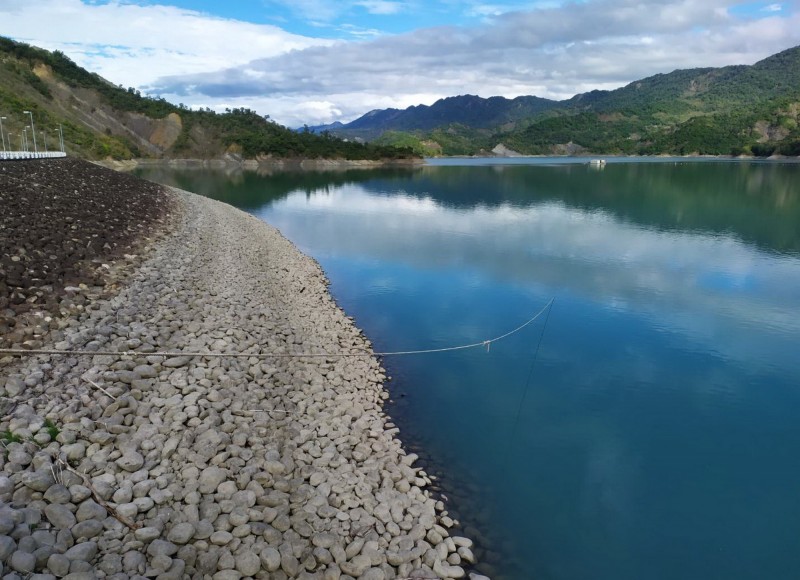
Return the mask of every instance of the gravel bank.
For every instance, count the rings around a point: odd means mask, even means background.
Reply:
[[[15,346],[37,348],[45,334],[58,326],[54,320],[80,311],[87,302],[113,293],[116,286],[139,261],[139,254],[169,226],[172,198],[159,186],[76,159],[67,158],[50,160],[8,161],[0,163],[0,329],[0,348]]]
[[[382,410],[384,372],[374,358],[239,358],[153,355],[157,351],[206,352],[335,352],[368,346],[368,342],[331,300],[322,271],[271,227],[227,205],[176,190],[171,195],[175,223],[113,299],[99,298],[68,318],[51,345],[58,349],[136,351],[133,356],[39,356],[4,366],[0,389],[5,405],[0,430],[6,433],[0,470],[0,561],[7,578],[258,578],[461,578],[474,558],[470,539],[449,536],[445,506],[425,491],[430,479],[414,465],[415,456],[406,454]]]

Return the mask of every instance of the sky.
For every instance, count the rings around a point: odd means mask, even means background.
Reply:
[[[52,50],[61,50],[80,65],[117,84],[194,108],[208,107],[221,112],[227,108],[247,107],[290,127],[350,121],[372,110],[432,103],[441,98],[463,94],[514,97],[526,94],[561,100],[594,89],[614,89],[641,78],[682,68],[751,64],[782,50],[800,45],[800,0],[743,2],[719,0],[226,0],[0,0],[0,35]]]

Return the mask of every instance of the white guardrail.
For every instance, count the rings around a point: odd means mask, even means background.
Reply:
[[[32,159],[59,158],[66,157],[66,153],[58,151],[59,152],[37,152],[15,151],[5,151],[0,153],[0,160]]]

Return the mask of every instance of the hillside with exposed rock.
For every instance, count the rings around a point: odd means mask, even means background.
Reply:
[[[321,136],[308,132],[295,132],[249,109],[235,109],[219,114],[210,109],[190,110],[181,104],[175,105],[163,99],[143,96],[138,90],[115,85],[77,65],[59,51],[52,52],[0,37],[0,114],[7,117],[3,129],[11,139],[12,148],[21,148],[22,130],[29,122],[22,111],[31,111],[35,120],[36,132],[43,149],[48,138],[52,149],[59,143],[56,129],[61,125],[67,153],[88,159],[173,158],[215,159],[227,156],[233,159],[288,158],[381,160],[413,157],[409,151],[386,146],[344,141],[329,135]]]

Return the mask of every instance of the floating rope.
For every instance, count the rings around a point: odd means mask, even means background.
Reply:
[[[375,352],[365,349],[360,349],[356,352],[320,353],[259,353],[237,352],[197,352],[163,351],[148,352],[134,351],[115,351],[99,350],[95,351],[79,350],[35,349],[0,349],[0,355],[20,356],[49,355],[84,356],[113,356],[117,357],[130,356],[196,357],[238,357],[247,358],[251,357],[264,359],[269,358],[299,358],[322,357],[328,358],[345,357],[377,356],[384,357],[448,352],[481,347],[485,347],[488,351],[492,343],[502,340],[522,330],[540,317],[552,304],[555,299],[551,299],[548,303],[531,318],[514,329],[494,338],[468,344],[432,349],[427,349],[385,352]]]

